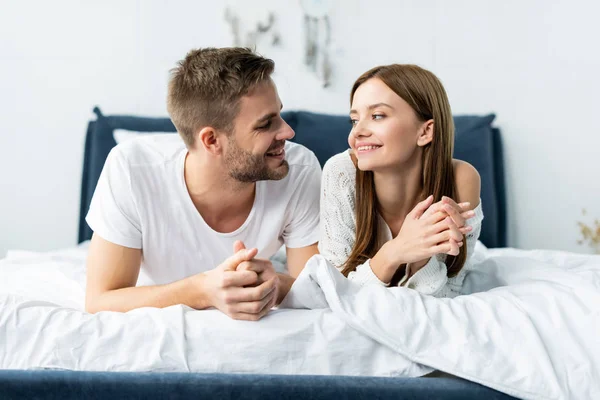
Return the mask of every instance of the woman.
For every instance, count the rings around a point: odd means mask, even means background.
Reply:
[[[453,297],[459,294],[464,276],[464,268],[479,236],[483,216],[480,201],[480,178],[476,170],[468,163],[452,159],[454,128],[451,111],[445,90],[435,75],[417,66],[393,64],[374,68],[360,76],[352,88],[350,117],[353,126],[348,139],[350,149],[331,158],[324,167],[321,200],[321,241],[319,245],[321,254],[346,276],[362,285],[371,283],[412,288],[422,293],[442,297]]]

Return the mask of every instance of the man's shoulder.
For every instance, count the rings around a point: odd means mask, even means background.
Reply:
[[[294,142],[287,141],[284,148],[286,153],[286,160],[291,168],[298,167],[295,169],[310,168],[316,168],[320,169],[320,165],[318,160],[314,152],[302,145]]]
[[[119,159],[121,163],[128,165],[130,167],[137,167],[152,166],[174,160],[181,151],[185,149],[185,144],[178,134],[154,134],[152,135],[145,135],[131,139],[117,145],[111,152],[115,158]]]

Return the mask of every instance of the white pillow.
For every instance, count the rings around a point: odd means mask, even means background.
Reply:
[[[175,132],[145,132],[133,131],[122,129],[115,129],[113,132],[113,136],[117,144],[119,144],[135,138],[147,137],[151,137],[158,134],[178,134]]]

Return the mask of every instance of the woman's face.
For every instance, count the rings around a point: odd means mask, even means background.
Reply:
[[[432,121],[424,122],[420,121],[412,107],[378,78],[371,78],[358,87],[354,94],[350,114],[353,126],[348,139],[349,144],[358,160],[358,168],[365,171],[374,171],[397,167],[418,161],[421,153],[418,147],[424,145],[422,135],[427,126]]]

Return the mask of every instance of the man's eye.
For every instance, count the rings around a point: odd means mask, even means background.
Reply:
[[[272,124],[272,121],[270,120],[265,124],[263,125],[258,127],[259,130],[265,130],[270,128]]]

